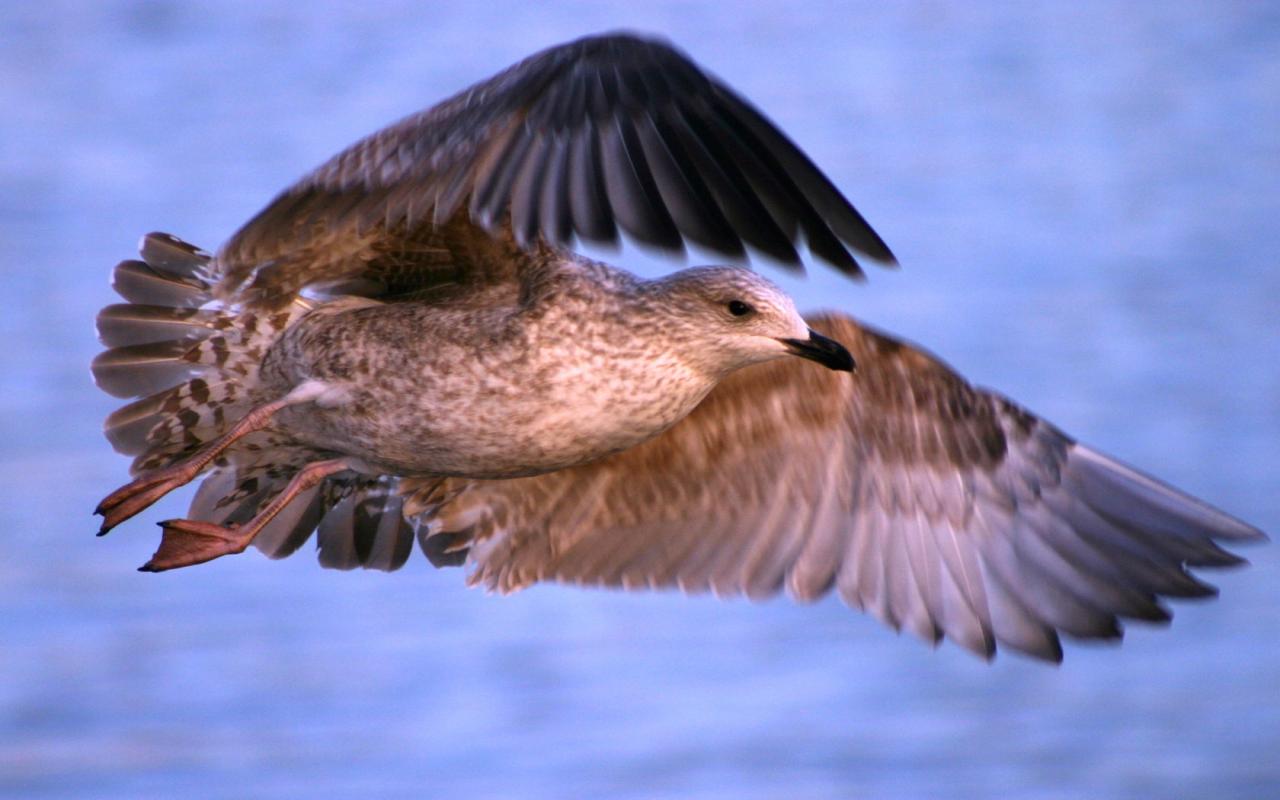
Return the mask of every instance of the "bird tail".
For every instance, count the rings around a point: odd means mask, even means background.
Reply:
[[[209,254],[168,234],[150,233],[140,243],[141,260],[124,260],[114,269],[113,288],[127,302],[106,306],[97,317],[98,336],[107,349],[92,362],[96,385],[114,397],[135,399],[106,417],[104,433],[117,451],[134,457],[131,474],[166,466],[223,433],[254,405],[259,365],[268,347],[287,326],[310,307],[302,298],[278,311],[245,310],[214,300]]]
[[[114,269],[113,288],[127,302],[106,306],[97,317],[98,335],[106,349],[91,364],[96,384],[110,395],[133,400],[107,416],[104,434],[118,452],[135,457],[129,472],[134,475],[167,466],[186,457],[226,431],[264,399],[257,390],[262,357],[279,335],[314,305],[302,297],[277,310],[245,309],[216,299],[210,254],[169,234],[151,233],[141,239],[139,260],[124,260]],[[361,567],[389,570],[402,566],[412,549],[416,530],[404,517],[395,478],[341,473],[298,497],[255,538],[255,546],[274,559],[295,552],[315,531],[322,565],[342,569]],[[316,453],[268,430],[250,434],[216,461],[191,502],[188,518],[220,524],[242,523],[254,517]]]

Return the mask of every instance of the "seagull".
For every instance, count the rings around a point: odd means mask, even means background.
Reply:
[[[112,285],[125,302],[103,308],[96,322],[105,350],[92,363],[96,383],[109,394],[132,400],[106,418],[105,434],[117,451],[134,457],[130,481],[99,504],[103,534],[175,489],[202,477],[186,519],[161,521],[161,543],[144,572],[188,567],[254,546],[275,559],[294,553],[315,534],[322,566],[397,570],[418,546],[436,566],[468,565],[470,582],[504,594],[540,582],[766,597],[784,590],[800,602],[836,593],[848,604],[935,644],[945,638],[989,660],[999,647],[1055,662],[1062,659],[1061,638],[1118,639],[1123,618],[1165,623],[1172,616],[1160,600],[1215,594],[1188,569],[1244,563],[1221,546],[1265,539],[1259,530],[1081,443],[996,392],[974,387],[934,355],[841,314],[801,316],[786,293],[745,266],[696,267],[650,281],[574,253],[574,242],[632,242],[675,255],[693,245],[740,264],[754,256],[800,272],[799,248],[854,279],[864,276],[858,258],[894,265],[891,250],[817,166],[754,106],[664,41],[611,33],[553,47],[352,145],[287,189],[212,254],[162,232],[143,237],[139,258],[116,266]]]

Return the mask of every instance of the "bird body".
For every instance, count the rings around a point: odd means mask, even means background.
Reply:
[[[292,323],[262,357],[263,399],[284,396],[307,382],[328,396],[318,407],[293,406],[280,412],[273,427],[302,444],[355,456],[371,473],[498,478],[537,474],[588,462],[630,447],[664,431],[689,413],[722,378],[737,368],[787,354],[774,338],[808,339],[809,330],[784,293],[754,273],[733,267],[694,269],[651,282],[569,253],[547,256],[509,303],[480,305],[468,301],[383,303],[358,299],[325,303]],[[759,320],[738,320],[725,309],[729,301],[750,302],[757,315],[776,305],[776,336],[740,337],[741,332],[759,327]]]
[[[976,388],[930,353],[840,314],[802,317],[778,287],[742,267],[700,267],[648,281],[570,252],[575,241],[616,242],[620,233],[667,252],[695,244],[734,259],[753,251],[798,270],[798,245],[852,278],[863,274],[852,252],[892,265],[889,248],[820,170],[759,111],[668,44],[612,34],[552,47],[453,97],[355,143],[287,189],[211,255],[164,233],[144,236],[140,258],[117,265],[113,285],[126,302],[102,309],[97,322],[105,350],[92,365],[101,388],[130,402],[107,417],[105,434],[118,451],[134,456],[133,480],[101,501],[102,534],[190,480],[203,479],[185,520],[167,520],[149,572],[189,566],[254,546],[273,557],[288,556],[314,536],[325,567],[397,569],[418,546],[436,566],[470,564],[472,581],[505,593],[539,581],[766,596],[784,589],[801,601],[837,592],[846,602],[934,643],[946,637],[987,658],[1001,645],[1049,661],[1062,658],[1060,637],[1118,639],[1123,618],[1167,622],[1161,599],[1213,594],[1189,569],[1242,563],[1218,544],[1264,539],[1259,530],[1082,444],[994,391]]]

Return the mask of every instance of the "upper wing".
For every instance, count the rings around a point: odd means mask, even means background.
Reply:
[[[354,144],[287,190],[233,236],[217,255],[227,291],[236,291],[252,278],[256,294],[289,292],[314,281],[348,277],[340,265],[377,246],[381,230],[397,238],[452,219],[465,202],[471,219],[490,232],[509,220],[515,242],[528,247],[540,237],[554,245],[569,245],[575,236],[595,242],[615,242],[619,227],[640,241],[667,250],[680,250],[688,240],[728,256],[744,256],[746,244],[785,264],[799,265],[795,246],[803,238],[813,254],[851,275],[861,272],[848,247],[885,263],[894,261],[891,252],[846,199],[792,142],[746,101],[667,44],[624,34],[585,38],[544,51],[430,109],[403,120]]]
[[[810,600],[834,588],[849,603],[934,642],[946,635],[979,654],[992,655],[997,642],[1038,657],[1061,659],[1058,632],[1084,638],[1120,636],[1117,616],[1167,621],[1157,596],[1191,597],[1213,593],[1185,568],[1241,563],[1213,541],[1261,538],[1259,531],[1074,441],[998,395],[973,388],[947,367],[921,351],[837,317],[811,320],[814,328],[846,344],[859,365],[852,377],[789,359],[741,371],[724,382],[685,420],[652,441],[598,463],[533,478],[439,487],[405,481],[407,513],[428,511],[429,531],[454,550],[469,546],[475,581],[505,592],[542,580],[626,587],[667,587],[764,597],[785,586],[797,599]]]

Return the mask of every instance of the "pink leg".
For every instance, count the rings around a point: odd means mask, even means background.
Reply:
[[[98,535],[103,535],[117,525],[145,509],[169,492],[186,484],[199,475],[212,460],[243,436],[266,427],[275,413],[296,401],[287,397],[254,408],[236,423],[229,431],[208,443],[190,457],[160,469],[149,472],[113,492],[100,502],[94,513],[102,515],[103,519]]]
[[[315,486],[329,476],[350,468],[350,462],[344,458],[309,463],[299,471],[283,491],[278,495],[251,520],[241,525],[224,526],[195,520],[170,520],[160,523],[163,530],[161,543],[156,552],[139,571],[156,572],[198,564],[224,555],[242,552],[263,529],[276,516],[299,494]]]

